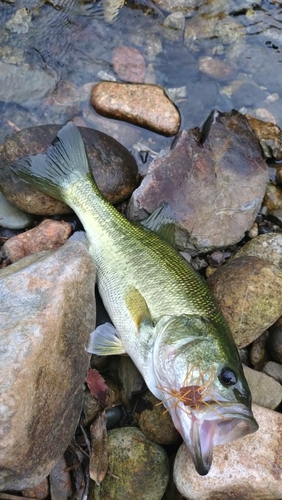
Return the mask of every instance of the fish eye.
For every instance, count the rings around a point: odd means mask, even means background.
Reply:
[[[231,369],[227,368],[223,368],[221,371],[221,372],[218,377],[220,382],[224,385],[227,386],[232,386],[236,384],[237,382],[237,377],[236,375]]]

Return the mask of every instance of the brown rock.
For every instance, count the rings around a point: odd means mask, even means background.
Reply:
[[[254,256],[258,257],[271,263],[281,268],[282,268],[282,234],[278,233],[271,233],[269,234],[263,234],[259,235],[255,238],[247,243],[235,254],[234,259],[245,255]]]
[[[36,486],[32,488],[27,488],[22,490],[21,492],[24,497],[34,498],[35,499],[40,500],[44,500],[48,495],[49,497],[49,483],[47,478],[46,477],[43,481]]]
[[[248,345],[261,335],[262,333],[280,317],[282,313],[281,293],[282,285],[282,271],[277,267],[259,258],[250,256],[244,256],[230,261],[225,265],[221,267],[207,280],[208,284],[216,298],[225,317],[231,329],[235,341],[238,349]]]
[[[217,80],[222,81],[228,80],[232,77],[234,73],[234,69],[223,61],[212,57],[206,56],[201,58],[200,57],[199,66],[199,70],[211,77]]]
[[[167,445],[172,444],[178,444],[181,440],[180,436],[173,424],[170,416],[168,412],[165,412],[163,405],[150,391],[147,391],[142,397],[145,401],[151,403],[151,409],[146,409],[140,413],[139,417],[137,418],[138,424],[142,432],[151,440],[159,444],[163,444]]]
[[[47,476],[63,454],[74,434],[81,412],[83,396],[83,385],[89,362],[89,355],[83,350],[89,333],[95,326],[95,298],[94,294],[95,272],[92,259],[83,245],[73,241],[54,251],[28,256],[0,271],[0,303],[1,325],[0,350],[0,396],[1,418],[0,439],[1,445],[0,468],[0,490],[19,490],[37,485]]]
[[[44,125],[37,127],[32,127],[21,131],[6,139],[0,158],[0,183],[1,189],[8,200],[16,206],[29,213],[40,215],[49,215],[72,212],[68,206],[44,194],[30,188],[11,171],[10,165],[18,159],[29,154],[43,153],[50,146],[61,126],[59,125]],[[94,129],[78,127],[83,139],[91,168],[98,186],[100,190],[109,201],[114,204],[124,200],[130,195],[136,186],[138,179],[138,167],[133,157],[126,148],[111,137]]]
[[[274,184],[270,183],[271,184],[268,184],[267,188],[263,202],[263,205],[267,207],[268,211],[272,211],[278,209],[282,207],[282,192],[281,188],[280,188]]]
[[[66,500],[71,497],[72,491],[72,487],[71,482],[70,473],[67,469],[67,464],[65,459],[63,455],[52,470],[49,477],[51,500]]]
[[[113,68],[116,73],[120,79],[128,82],[137,83],[143,83],[145,78],[146,70],[146,64],[144,59],[141,53],[136,49],[132,47],[126,46],[116,47],[113,51],[112,60]]]
[[[113,82],[100,82],[93,87],[91,102],[95,110],[102,115],[111,118],[123,120],[168,136],[175,135],[179,130],[181,118],[179,113],[176,107],[166,95],[163,88],[155,85],[135,84],[125,84]]]
[[[66,242],[70,235],[72,230],[70,225],[63,221],[58,221],[47,219],[36,227],[13,237],[7,240],[2,249],[2,253],[12,262],[16,262],[26,256],[32,254],[45,250],[49,250],[58,248]]]
[[[280,128],[275,124],[268,121],[264,121],[254,118],[250,115],[246,115],[246,116],[258,139],[262,148],[266,158],[274,158],[277,160],[282,160],[282,132]]]
[[[232,443],[214,447],[213,462],[209,475],[200,477],[196,472],[191,457],[185,445],[181,446],[177,454],[174,467],[174,477],[177,488],[188,500],[233,500],[237,499],[252,500],[280,500],[282,488],[282,450],[281,446],[282,432],[282,414],[254,405],[253,409],[254,415],[259,424],[259,429],[256,433],[248,435]]]
[[[127,213],[130,220],[140,220],[145,218],[165,202],[169,204],[174,214],[176,228],[175,237],[178,248],[189,253],[207,252],[216,248],[225,247],[238,242],[252,226],[262,201],[268,181],[268,171],[257,140],[245,117],[236,111],[225,113],[214,111],[204,125],[201,134],[198,129],[181,132],[168,153],[155,159],[150,165],[148,173],[130,199]]]

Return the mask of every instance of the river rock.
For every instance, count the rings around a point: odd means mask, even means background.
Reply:
[[[163,404],[148,390],[142,395],[142,399],[146,401],[149,405],[147,404],[145,409],[138,415],[137,420],[139,426],[142,432],[151,440],[159,444],[167,445],[180,443],[181,437],[173,424],[169,413],[165,411]]]
[[[233,68],[225,62],[217,58],[206,56],[199,59],[199,70],[208,76],[217,80],[222,81],[230,80],[234,73],[234,68]]]
[[[168,482],[169,474],[169,467],[168,458],[163,448],[147,439],[141,431],[134,427],[125,427],[118,429],[114,429],[108,432],[108,452],[109,466],[107,475],[99,487],[91,480],[89,500],[100,500],[101,498],[109,500],[123,500],[133,498],[136,500],[161,500],[165,491]]]
[[[140,52],[136,49],[132,47],[126,46],[118,46],[113,51],[112,60],[113,68],[116,73],[121,80],[134,83],[140,83],[144,82],[146,71],[146,64],[144,58]]]
[[[276,324],[271,327],[268,342],[268,348],[270,353],[273,360],[278,362],[278,363],[282,364],[282,318],[280,317]]]
[[[267,208],[268,212],[278,209],[282,207],[282,191],[280,187],[272,183],[269,183],[266,190],[263,202],[263,205]]]
[[[239,348],[245,347],[257,338],[282,315],[281,293],[282,281],[282,272],[278,267],[267,262],[257,257],[244,256],[230,261],[225,265],[217,269],[207,281],[230,327],[237,346]]]
[[[58,78],[55,72],[49,72],[45,70],[37,68],[31,68],[27,63],[11,64],[0,61],[0,101],[11,103],[11,102],[26,105],[28,101],[39,100],[43,98],[46,94],[54,89],[57,83]]]
[[[264,373],[252,369],[248,367],[244,366],[244,374],[248,383],[251,392],[252,398],[253,403],[263,407],[268,408],[273,410],[277,408],[282,400],[282,385],[271,377]]]
[[[81,412],[83,397],[83,384],[89,363],[89,355],[83,350],[88,336],[95,326],[95,298],[94,294],[95,272],[93,261],[84,246],[78,242],[70,242],[57,250],[31,255],[5,268],[0,271],[0,307],[1,321],[0,354],[0,397],[1,419],[0,439],[1,443],[0,474],[0,490],[19,490],[37,485],[47,476],[63,454],[74,434]]]
[[[10,165],[18,159],[29,154],[35,154],[44,152],[55,137],[61,126],[57,125],[44,125],[37,127],[32,127],[21,131],[6,139],[0,158],[0,183],[1,189],[10,202],[27,212],[39,215],[50,215],[70,212],[71,210],[67,205],[44,194],[30,188],[11,171]],[[78,127],[82,135],[92,171],[99,188],[109,201],[114,204],[126,199],[132,192],[136,186],[138,178],[138,167],[133,157],[128,150],[114,139],[103,133],[89,128]]]
[[[280,500],[282,488],[282,451],[281,446],[282,424],[282,414],[254,405],[253,409],[254,415],[259,425],[259,430],[232,443],[215,447],[213,457],[213,463],[209,474],[205,476],[199,476],[196,472],[189,452],[183,443],[177,454],[174,467],[174,479],[178,489],[188,500],[232,500],[236,499],[253,500]]]
[[[5,198],[0,190],[0,226],[10,229],[23,229],[31,226],[34,219],[32,215],[22,211],[16,207]]]
[[[128,217],[132,220],[140,220],[145,218],[164,202],[168,203],[173,211],[176,225],[175,236],[178,249],[194,253],[211,251],[215,248],[228,246],[238,242],[251,227],[260,208],[268,180],[268,171],[255,135],[244,116],[235,111],[224,113],[214,111],[204,125],[201,134],[199,129],[182,131],[168,153],[155,159],[151,164],[147,175],[131,197],[128,209]]]
[[[267,261],[281,268],[282,268],[282,235],[279,233],[274,233],[270,234],[263,234],[259,235],[255,238],[248,242],[234,255],[233,259],[235,259],[244,256],[253,256],[258,257]]]
[[[247,114],[246,116],[259,141],[263,151],[266,158],[273,158],[278,161],[282,159],[282,132],[280,128],[275,124],[270,122],[263,121],[253,117]]]
[[[7,258],[13,263],[28,255],[36,253],[45,250],[57,249],[65,243],[69,237],[72,231],[71,226],[67,222],[45,219],[44,221],[34,228],[8,239],[4,244],[1,250],[1,254]]]
[[[251,348],[249,354],[251,363],[255,369],[260,370],[264,364],[268,356],[266,344],[269,336],[269,332],[268,330],[261,335],[252,343]]]
[[[158,85],[136,84],[130,84],[111,82],[100,82],[94,86],[92,93],[91,102],[95,110],[100,114],[107,117],[123,120],[167,136],[175,135],[179,129],[181,120],[179,112],[175,106],[165,93],[164,89]]]
[[[274,362],[275,361],[269,361],[267,362],[266,362],[263,368],[263,372],[265,373],[277,381],[281,384],[282,384],[282,364]]]
[[[194,11],[192,10],[199,6],[197,5],[199,4],[198,0],[153,0],[153,1],[157,6],[166,11],[174,13],[179,11],[188,13]]]

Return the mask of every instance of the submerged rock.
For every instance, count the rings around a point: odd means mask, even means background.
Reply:
[[[244,116],[235,111],[228,113],[215,112],[210,115],[201,132],[197,129],[182,132],[168,153],[155,159],[150,165],[148,174],[132,195],[128,209],[128,217],[132,220],[144,219],[164,202],[168,203],[173,211],[176,225],[176,244],[180,250],[196,253],[205,252],[237,243],[251,227],[260,208],[268,180],[268,171],[255,135]]]
[[[179,130],[181,118],[177,108],[167,96],[163,88],[157,85],[137,84],[130,84],[111,82],[100,82],[93,87],[91,102],[95,110],[100,114],[107,117],[123,120],[167,136],[175,135]]]
[[[11,171],[10,165],[18,159],[29,154],[43,153],[50,145],[57,133],[62,127],[58,125],[44,125],[37,127],[32,127],[21,131],[6,139],[0,158],[0,183],[1,189],[10,202],[27,212],[39,215],[49,215],[67,213],[71,212],[70,208],[64,203],[30,188]],[[94,176],[100,190],[110,202],[114,204],[124,200],[130,195],[136,186],[138,179],[138,167],[133,157],[127,149],[110,136],[91,128],[78,127],[84,141],[85,147]]]
[[[253,408],[254,416],[259,425],[259,430],[253,434],[248,435],[234,442],[219,446],[214,448],[212,467],[208,475],[203,477],[199,476],[196,472],[188,450],[183,443],[177,454],[174,467],[174,477],[177,488],[188,500],[231,500],[244,498],[244,500],[281,500],[282,464],[281,436],[282,431],[282,414],[254,405]]]
[[[244,256],[230,261],[225,265],[216,270],[207,281],[230,327],[238,349],[247,346],[257,338],[282,315],[281,288],[282,290],[282,270],[266,261],[256,257]]]
[[[89,500],[96,500],[102,499],[113,500],[123,500],[131,498],[135,500],[161,500],[165,491],[168,482],[169,474],[169,469],[168,458],[163,448],[146,438],[140,430],[134,427],[126,427],[109,431],[108,436],[108,451],[109,465],[107,475],[99,487],[92,482],[90,489]]]
[[[1,420],[0,437],[1,447],[0,470],[0,490],[19,490],[39,484],[50,472],[65,451],[75,431],[81,413],[83,397],[83,384],[89,363],[89,356],[83,349],[89,333],[95,326],[95,298],[94,293],[95,271],[92,259],[82,243],[72,242],[55,251],[41,253],[29,256],[14,264],[0,271],[0,303],[1,325],[0,348],[0,402]]]

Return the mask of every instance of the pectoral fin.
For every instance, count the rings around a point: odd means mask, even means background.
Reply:
[[[175,219],[174,214],[169,204],[165,203],[159,207],[146,219],[141,222],[143,226],[157,233],[161,238],[167,242],[172,246],[175,247]]]
[[[85,350],[92,354],[102,355],[100,356],[110,355],[125,354],[125,350],[123,344],[121,340],[118,336],[117,332],[114,326],[110,323],[105,323],[98,326],[90,335],[87,345],[85,346]]]
[[[145,299],[142,295],[134,286],[128,288],[125,294],[125,301],[126,305],[131,317],[137,328],[140,332],[140,330],[142,323],[148,323],[153,324],[152,318]]]

